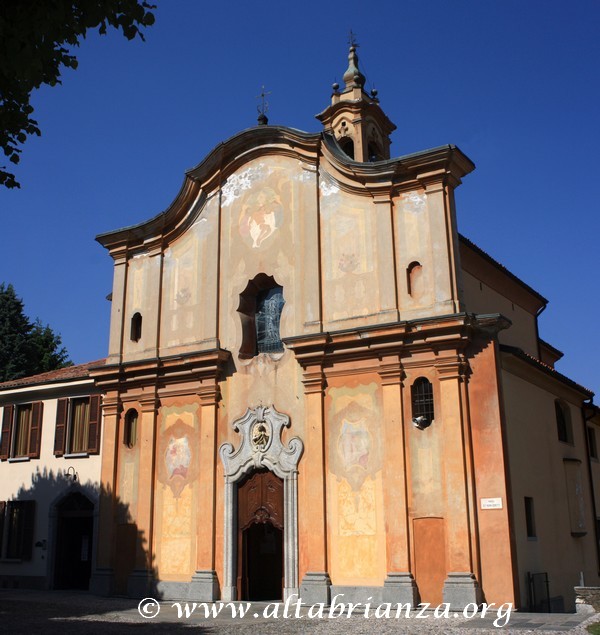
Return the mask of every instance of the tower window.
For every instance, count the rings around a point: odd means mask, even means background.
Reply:
[[[242,342],[239,355],[241,359],[249,359],[260,353],[279,353],[285,351],[280,335],[280,327],[281,315],[285,301],[283,295],[283,288],[277,284],[273,277],[265,274],[259,274],[249,282],[246,288],[240,295],[240,304],[238,308],[242,324]]]
[[[420,377],[416,379],[411,388],[411,395],[413,424],[419,429],[423,429],[431,425],[434,419],[434,409],[433,386],[425,377]]]
[[[346,155],[352,159],[354,159],[355,155],[354,150],[354,144],[353,140],[349,137],[342,137],[338,142],[342,150]]]
[[[382,154],[379,148],[376,143],[372,142],[368,144],[368,156],[369,162],[375,162],[383,160]]]
[[[131,320],[131,326],[130,337],[131,341],[137,342],[141,339],[142,331],[142,317],[140,313],[136,312],[133,316]]]

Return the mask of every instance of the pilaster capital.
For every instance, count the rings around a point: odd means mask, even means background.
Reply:
[[[382,382],[382,386],[393,385],[402,385],[403,381],[406,376],[402,365],[399,360],[383,358],[377,370]]]
[[[202,384],[196,392],[199,398],[202,407],[216,406],[220,400],[221,396],[220,386],[216,380],[212,382],[207,382]]]
[[[160,400],[157,395],[153,394],[151,395],[143,395],[138,398],[142,414],[153,412],[157,412],[160,406]]]
[[[456,356],[442,359],[435,363],[435,367],[437,372],[438,378],[441,381],[449,380],[453,379],[461,381],[466,381],[471,371],[468,361],[462,356]]]
[[[104,417],[111,417],[109,416],[118,417],[122,410],[122,404],[117,394],[113,395],[104,395],[102,399],[102,409]]]
[[[325,375],[321,365],[316,365],[305,367],[303,375],[302,382],[304,385],[304,394],[316,394],[318,393],[323,394],[327,384]]]

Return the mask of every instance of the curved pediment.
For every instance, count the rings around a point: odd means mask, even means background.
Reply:
[[[215,147],[202,162],[187,171],[180,191],[167,209],[147,221],[98,235],[95,239],[115,256],[140,251],[151,251],[175,239],[198,218],[207,200],[218,192],[231,176],[246,164],[260,157],[269,155],[290,157],[309,165],[321,164],[341,189],[361,195],[375,196],[391,192],[392,188],[412,188],[421,180],[423,175],[440,177],[445,173],[452,174],[457,181],[475,167],[472,163],[456,146],[448,145],[392,159],[370,163],[354,161],[344,153],[333,135],[326,133],[308,133],[280,126],[260,126],[242,131]]]
[[[306,133],[294,129],[278,126],[260,126],[242,131],[217,146],[198,165],[186,171],[184,182],[178,194],[167,209],[150,219],[139,224],[96,235],[96,240],[108,249],[115,256],[124,250],[128,252],[139,250],[148,251],[174,239],[195,221],[207,199],[214,195],[233,173],[245,164],[261,156],[270,155],[288,156],[310,164],[316,164],[321,142],[321,135]]]

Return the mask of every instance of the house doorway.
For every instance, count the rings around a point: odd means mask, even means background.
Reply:
[[[57,506],[57,522],[56,545],[54,573],[54,589],[75,589],[88,590],[90,581],[92,562],[93,521],[94,505],[88,498],[79,492],[75,492],[64,498]]]
[[[283,524],[284,513],[283,481],[267,469],[252,471],[238,486],[238,563],[237,590],[239,599],[254,601],[266,600],[270,601],[281,600],[283,596],[284,573]]]

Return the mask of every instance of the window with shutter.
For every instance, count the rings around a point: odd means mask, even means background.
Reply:
[[[59,399],[57,405],[57,413],[55,429],[55,433],[54,452],[55,456],[60,456],[64,455],[65,451],[66,433],[67,423],[68,399]]]
[[[5,460],[9,458],[10,452],[10,445],[12,433],[12,425],[14,406],[8,405],[4,406],[2,422],[0,446],[0,460]]]
[[[54,451],[55,456],[59,456],[75,454],[99,454],[100,446],[101,422],[101,398],[98,394],[89,397],[66,399],[60,399],[57,408]]]
[[[6,506],[6,501],[0,501],[0,559],[4,558],[3,546],[4,542],[3,541],[5,520]]]
[[[2,432],[0,452],[0,459],[23,458],[39,458],[41,439],[43,405],[42,401],[33,403],[5,406],[2,423]]]

